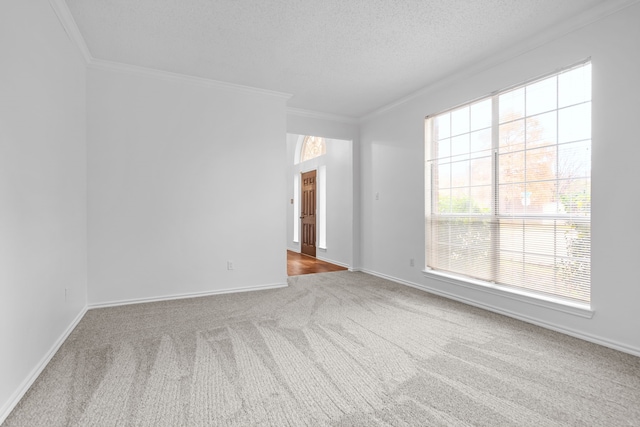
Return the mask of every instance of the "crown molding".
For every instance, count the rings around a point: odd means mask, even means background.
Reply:
[[[150,68],[117,62],[98,59],[93,59],[87,66],[93,69],[119,72],[134,75],[159,79],[167,81],[171,81],[184,82],[210,88],[224,89],[242,92],[276,97],[287,100],[293,96],[287,93],[258,88],[193,76]]]
[[[535,36],[516,44],[489,58],[439,80],[395,101],[358,118],[291,107],[286,108],[287,114],[301,117],[332,121],[355,125],[361,124],[398,107],[412,100],[455,82],[491,68],[503,62],[532,50],[628,7],[640,2],[640,0],[609,0],[558,24],[550,27]],[[49,3],[68,36],[77,47],[89,68],[114,71],[169,80],[186,82],[202,86],[234,90],[242,92],[273,96],[287,100],[291,98],[291,94],[176,73],[105,60],[96,59],[92,56],[84,39],[68,7],[65,0],[49,0]]]
[[[292,115],[300,117],[316,119],[325,120],[344,123],[347,124],[360,124],[360,119],[348,116],[320,112],[298,108],[292,107],[287,107],[286,111],[288,115]]]
[[[65,1],[66,0],[48,0],[51,6],[58,19],[66,33],[71,40],[78,48],[89,68],[116,71],[136,75],[157,78],[165,80],[181,81],[206,87],[220,88],[248,93],[273,96],[287,100],[292,96],[291,94],[258,88],[187,75],[110,61],[97,59],[92,56],[84,39]]]
[[[84,59],[86,64],[92,63],[93,58],[83,37],[65,1],[66,0],[49,0],[49,3],[66,33],[72,42],[76,45]]]
[[[394,109],[414,99],[456,82],[463,80],[537,48],[615,13],[640,2],[640,0],[608,0],[558,24],[553,25],[535,35],[508,48],[497,54],[491,56],[487,59],[476,63],[422,88],[410,94],[360,117],[359,122],[364,123],[384,113]]]

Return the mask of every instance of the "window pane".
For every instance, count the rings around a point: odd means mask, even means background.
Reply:
[[[556,181],[538,181],[536,182],[527,182],[526,187],[524,204],[526,213],[530,215],[546,215],[555,214],[557,209],[556,196],[556,189],[557,185]]]
[[[445,139],[437,142],[437,152],[435,158],[445,158],[450,156],[451,154],[451,147],[450,149],[451,140],[449,139]]]
[[[486,129],[470,133],[470,145],[471,157],[484,156],[490,154],[491,146],[491,129]]]
[[[539,82],[526,86],[526,115],[529,116],[553,110],[557,108],[557,77],[553,76]]]
[[[324,138],[311,136],[305,136],[301,150],[300,162],[303,162],[322,155],[326,154],[326,143]]]
[[[499,167],[499,183],[520,182],[524,182],[525,162],[525,154],[523,150],[521,152],[502,154],[498,157]]]
[[[524,249],[524,231],[521,220],[504,220],[500,220],[500,247],[504,252],[505,259],[521,259],[521,253]]]
[[[527,148],[531,148],[554,144],[557,142],[557,112],[553,111],[548,113],[537,115],[526,119],[526,135],[527,139],[526,144]]]
[[[470,166],[469,161],[459,161],[451,164],[452,183],[452,187],[458,187],[469,186],[469,170]]]
[[[591,183],[590,179],[578,179],[576,180],[559,180],[558,185],[558,198],[560,202],[560,209],[572,216],[590,216],[591,198]]]
[[[448,189],[442,189],[438,190],[437,205],[437,212],[442,213],[451,213],[451,191]]]
[[[549,267],[553,266],[553,260],[554,246],[556,243],[554,225],[553,220],[547,221],[539,221],[529,220],[525,228],[526,252],[536,255],[529,257],[527,261],[533,264],[542,265]]]
[[[554,290],[555,257],[552,255],[544,255],[531,253],[527,250],[523,262],[525,282],[520,286],[530,289],[536,290],[540,292],[551,293],[558,295],[557,290]],[[553,238],[555,233],[551,230],[545,232],[549,237]],[[532,243],[527,240],[527,247]]]
[[[558,123],[559,133],[559,143],[568,142],[587,139],[591,139],[591,103],[581,104],[559,110]]]
[[[436,140],[441,140],[441,139],[450,137],[450,113],[446,113],[436,117],[435,122],[436,122],[435,127],[435,132],[434,130]]]
[[[564,238],[564,247],[567,258],[559,259],[557,265],[559,283],[556,292],[561,295],[578,300],[589,301],[590,295],[590,259],[591,247],[590,226],[589,222],[582,222],[570,220],[566,222],[559,227],[559,232]]]
[[[525,155],[526,159],[526,181],[535,181],[555,179],[556,177],[555,171],[556,167],[556,146],[549,146],[531,150],[527,150]]]
[[[559,75],[559,108],[588,101],[591,99],[591,64],[586,65]]]
[[[431,223],[434,234],[434,243],[431,258],[438,266],[444,269],[465,274],[472,273],[474,277],[490,280],[489,274],[491,263],[489,258],[491,242],[491,226],[489,221],[479,218],[462,217],[460,218],[441,218]]]
[[[589,177],[591,173],[591,140],[573,143],[558,145],[558,174],[560,178],[576,178]]]
[[[451,172],[451,168],[449,162],[444,164],[437,164],[437,180],[438,178],[437,188],[447,188],[451,186],[451,178],[450,180]]]
[[[471,185],[491,185],[492,170],[492,166],[491,157],[485,157],[471,160]]]
[[[492,203],[492,196],[491,185],[486,185],[488,186],[472,187],[470,189],[470,199],[471,213],[479,214],[480,213],[487,214],[491,213]]]
[[[499,123],[502,123],[524,117],[524,88],[520,88],[503,94],[499,96]]]
[[[469,132],[469,107],[465,107],[458,109],[451,112],[451,136],[460,135],[460,134]]]
[[[432,256],[433,258],[434,264],[440,266],[443,270],[451,271],[450,262],[449,264],[450,254],[450,246],[447,241],[448,240],[444,240],[448,243],[441,243],[439,240],[435,245]],[[445,227],[439,224],[437,227],[439,230]],[[443,234],[445,233],[441,232],[437,235]],[[436,228],[435,224],[432,228]],[[444,237],[441,238],[444,239]]]
[[[499,186],[499,194],[498,198],[499,202],[499,213],[502,215],[512,215],[523,214],[525,210],[523,205],[526,201],[525,197],[525,186],[524,182],[519,184],[508,184]]]
[[[492,103],[490,98],[481,102],[471,105],[471,125],[470,130],[473,131],[480,129],[491,127]]]
[[[524,149],[525,139],[525,120],[520,120],[504,124],[499,126],[499,146],[500,152],[519,150]]]
[[[466,260],[466,272],[472,272],[473,277],[485,280],[492,280],[491,271],[492,267],[491,254],[491,240],[492,226],[490,221],[484,218],[475,217],[467,220],[466,234],[464,237],[464,241],[469,248]]]
[[[451,138],[451,156],[459,156],[453,160],[458,160],[463,158],[466,159],[468,158],[469,148],[469,134],[465,134]]]
[[[469,188],[458,188],[452,189],[451,204],[451,213],[468,213],[470,210]]]

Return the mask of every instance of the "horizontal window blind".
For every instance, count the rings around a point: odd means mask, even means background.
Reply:
[[[426,122],[426,250],[428,267],[486,281],[584,302],[590,302],[591,119],[591,63],[584,63],[559,73],[428,118]]]

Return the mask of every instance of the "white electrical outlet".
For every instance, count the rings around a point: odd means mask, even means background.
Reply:
[[[228,270],[232,270],[234,269],[233,265],[233,261],[227,261],[227,268]]]
[[[67,302],[68,296],[68,288],[65,288],[64,291],[64,296],[65,302]]]
[[[415,261],[412,257],[409,261],[409,263],[410,267],[414,267],[415,265]]]

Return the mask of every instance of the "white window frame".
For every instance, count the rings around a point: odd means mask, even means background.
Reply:
[[[591,318],[594,313],[589,302],[570,300],[550,294],[540,293],[527,289],[498,284],[447,271],[431,269],[428,264],[429,255],[427,251],[425,259],[425,269],[423,273],[426,277],[442,283],[451,284],[468,289],[502,297],[571,314],[582,317]],[[432,208],[433,196],[431,189],[431,170],[430,166],[431,148],[428,141],[432,131],[430,127],[431,122],[429,119],[459,108],[492,98],[492,146],[493,156],[491,169],[492,177],[491,187],[496,191],[498,184],[496,176],[499,172],[496,166],[496,151],[498,124],[498,115],[497,98],[502,94],[531,84],[589,63],[591,59],[587,59],[582,62],[549,74],[506,89],[495,92],[490,95],[430,116],[425,119],[425,181],[426,185],[425,204],[425,215],[429,215]],[[439,288],[439,293],[459,299],[461,298]],[[429,231],[428,221],[425,221],[425,238],[430,239]],[[491,216],[495,218],[500,216],[497,211],[497,206],[491,210]],[[427,239],[425,247],[428,252]],[[493,199],[497,204],[497,198]],[[474,303],[472,299],[468,302]]]

